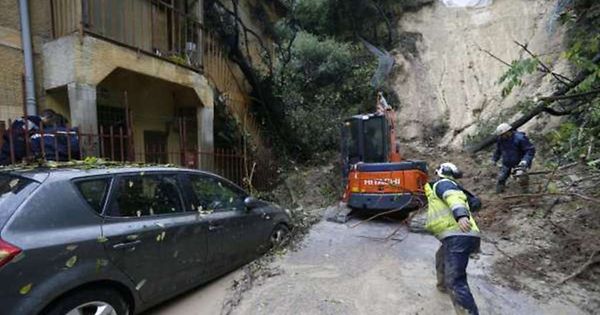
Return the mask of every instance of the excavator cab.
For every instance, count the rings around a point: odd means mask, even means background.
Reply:
[[[372,114],[367,115],[358,115],[345,120],[342,129],[342,149],[344,176],[346,178],[351,166],[360,162],[371,163],[380,163],[387,162],[388,152],[388,138],[386,130],[388,129],[386,118],[382,115]]]

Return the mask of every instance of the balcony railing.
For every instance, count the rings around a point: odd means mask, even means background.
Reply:
[[[162,58],[181,65],[197,69],[202,68],[202,1],[197,1],[193,7],[186,7],[186,1],[176,0],[51,0],[53,28],[53,36],[57,38],[77,32],[89,34]]]

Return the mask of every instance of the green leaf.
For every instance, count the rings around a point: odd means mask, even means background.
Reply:
[[[19,292],[21,295],[25,295],[29,293],[31,291],[32,287],[32,283],[30,283],[20,288]]]

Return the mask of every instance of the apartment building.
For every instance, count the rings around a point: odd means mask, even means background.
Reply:
[[[8,120],[48,108],[60,113],[81,133],[87,155],[98,155],[117,160],[183,164],[187,166],[209,168],[214,162],[208,155],[203,163],[203,153],[214,154],[214,112],[215,100],[219,95],[239,121],[243,121],[247,132],[258,134],[258,127],[249,113],[250,89],[240,71],[230,62],[217,41],[203,23],[205,15],[203,0],[54,0],[32,1],[0,0],[0,131],[6,128]],[[35,86],[35,101],[25,98],[25,91],[28,79],[24,74],[24,67],[20,2],[28,4],[33,53],[33,82]],[[250,10],[257,1],[242,1],[242,10]],[[252,19],[252,13],[246,12],[241,17],[247,21]]]

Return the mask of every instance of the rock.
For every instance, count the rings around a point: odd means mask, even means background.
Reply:
[[[331,206],[326,209],[324,216],[325,217],[327,221],[339,223],[346,223],[349,219],[352,209],[348,207],[345,203],[340,202],[337,206]]]
[[[411,232],[418,233],[428,233],[428,232],[425,227],[427,218],[427,214],[426,211],[422,211],[413,216],[409,224],[409,229]]]

